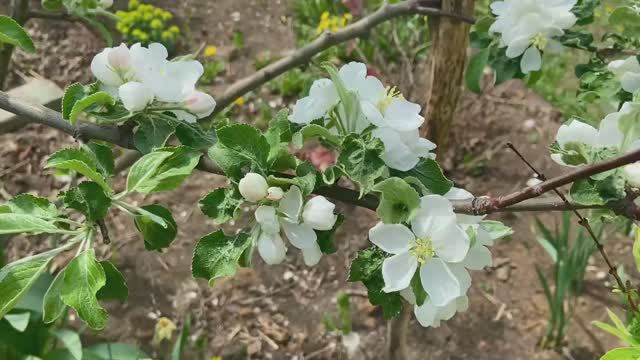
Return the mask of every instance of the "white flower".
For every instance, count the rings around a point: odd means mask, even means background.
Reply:
[[[624,175],[627,180],[631,186],[638,188],[640,188],[640,162],[635,162],[637,163],[630,164],[625,166],[623,170]]]
[[[623,60],[616,60],[609,63],[608,69],[616,75],[620,80],[623,89],[628,92],[633,93],[640,89],[640,64],[636,56],[631,56]]]
[[[255,213],[256,220],[260,225],[260,232],[257,241],[257,246],[259,254],[267,264],[272,265],[279,264],[285,259],[287,250],[286,246],[283,241],[280,234],[280,229],[275,208],[265,205],[258,207]]]
[[[269,187],[267,183],[265,178],[261,175],[256,173],[247,173],[239,182],[238,186],[240,193],[244,199],[250,202],[257,202],[267,197]]]
[[[267,191],[268,194],[267,197],[268,200],[277,201],[281,200],[284,194],[284,191],[279,187],[269,187]]]
[[[371,123],[379,127],[389,127],[397,131],[409,131],[417,129],[423,124],[424,118],[420,115],[421,109],[420,105],[407,101],[392,89],[387,90],[377,78],[373,76],[367,76],[367,69],[365,64],[357,62],[352,62],[343,66],[339,71],[339,75],[344,84],[347,89],[356,93],[360,102],[362,110],[367,120]]]
[[[167,50],[162,44],[156,43],[152,43],[146,48],[137,43],[131,47],[131,53],[134,67],[139,80],[151,88],[156,96],[160,101],[178,103],[184,101],[186,97],[194,92],[196,82],[203,73],[203,67],[200,62],[193,60],[189,60],[171,61],[167,60],[168,54]]]
[[[466,295],[461,296],[454,299],[442,306],[436,306],[428,299],[420,306],[417,305],[415,295],[411,287],[401,290],[400,294],[405,300],[414,306],[414,315],[420,324],[425,327],[432,327],[436,328],[440,326],[441,321],[446,321],[450,319],[458,312],[465,312],[468,310],[469,300]]]
[[[547,51],[556,52],[562,49],[562,45],[554,38],[564,34],[563,30],[572,27],[578,19],[571,11],[577,0],[507,0],[493,2],[490,7],[497,18],[488,31],[501,34],[501,46],[506,46],[506,57],[513,58],[523,55],[521,61],[521,69],[523,73],[540,70],[542,63],[541,51]]]
[[[94,57],[91,63],[91,70],[94,76],[103,84],[109,87],[117,87],[134,79],[134,73],[131,64],[132,61],[130,51],[125,44],[122,44],[117,47],[110,48],[106,48]]]
[[[429,152],[436,148],[435,144],[419,135],[419,130],[416,129],[412,131],[399,132],[386,127],[374,129],[372,133],[373,137],[378,138],[383,142],[385,149],[382,158],[387,166],[394,169],[402,171],[407,171],[416,166],[421,158],[435,158],[435,154]]]
[[[184,105],[186,110],[193,114],[199,119],[203,118],[210,115],[216,107],[216,103],[213,97],[206,93],[199,91],[194,91],[184,99]]]
[[[296,186],[291,186],[281,199],[278,206],[278,213],[273,206],[260,206],[256,211],[255,215],[262,232],[268,234],[263,240],[265,244],[261,246],[266,249],[265,254],[259,251],[265,262],[276,263],[276,259],[284,258],[282,247],[278,241],[281,228],[291,244],[302,251],[305,264],[311,266],[317,264],[322,256],[322,252],[317,242],[317,235],[315,230],[327,230],[329,223],[332,228],[336,220],[332,210],[335,206],[322,197],[316,197],[310,201],[311,205],[303,207],[303,198],[300,189]],[[308,224],[305,219],[311,220]],[[277,238],[273,235],[277,233]]]
[[[389,292],[399,291],[408,287],[416,271],[420,265],[420,279],[423,287],[435,306],[442,306],[454,299],[465,294],[470,285],[471,280],[469,275],[460,262],[464,260],[469,249],[469,239],[464,231],[457,225],[455,216],[450,202],[442,196],[436,195],[429,195],[421,198],[421,205],[411,222],[411,229],[401,224],[387,224],[379,223],[369,231],[369,237],[372,242],[383,250],[394,255],[383,261],[382,272],[385,285],[382,291]]]
[[[338,103],[339,99],[335,86],[331,80],[326,78],[314,81],[310,89],[309,96],[299,99],[294,106],[291,114],[289,117],[289,121],[300,124],[307,124],[314,120],[325,117],[328,112]]]
[[[131,112],[143,111],[154,99],[154,94],[147,86],[138,82],[132,81],[122,85],[118,89],[118,94],[125,108]]]
[[[304,223],[317,230],[322,230],[324,231],[332,229],[337,219],[337,215],[334,214],[335,205],[322,196],[316,196],[308,201],[305,205],[302,215]]]

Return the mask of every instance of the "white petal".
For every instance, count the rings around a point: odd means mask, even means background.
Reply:
[[[401,224],[385,224],[380,222],[369,230],[369,240],[386,252],[393,254],[399,254],[408,251],[411,244],[415,239],[414,234],[405,226]]]
[[[385,127],[386,125],[383,115],[374,103],[367,101],[361,101],[361,108],[364,115],[367,120],[373,124],[379,127]]]
[[[457,279],[460,286],[461,296],[467,292],[471,285],[471,277],[469,273],[465,267],[460,263],[448,263],[446,264],[449,268],[449,269],[454,275]]]
[[[636,187],[640,187],[640,162],[635,162],[637,163],[630,164],[624,167],[623,169],[623,173],[625,177],[631,186]]]
[[[375,129],[372,133],[373,137],[378,138],[383,142],[385,149],[382,158],[386,165],[391,168],[402,171],[408,171],[417,165],[420,158],[404,143],[400,133],[390,128],[383,127]]]
[[[596,144],[598,135],[598,130],[587,124],[577,120],[573,120],[569,125],[563,124],[559,129],[556,136],[556,140],[561,147],[563,147],[567,144],[573,142],[584,143],[592,146]]]
[[[399,293],[406,301],[412,305],[416,305],[417,300],[411,286],[408,287],[400,291]]]
[[[279,204],[279,210],[286,215],[288,219],[292,221],[297,223],[299,219],[302,208],[303,202],[302,194],[300,190],[297,186],[291,186],[287,192],[283,196]]]
[[[521,71],[526,74],[532,71],[537,71],[541,69],[542,64],[542,60],[540,51],[535,47],[531,46],[525,51],[523,56],[521,60]]]
[[[167,59],[168,55],[168,51],[164,45],[160,43],[152,43],[148,45],[148,48],[153,56],[154,57],[160,59]]]
[[[437,148],[436,144],[427,139],[423,138],[419,138],[415,144],[412,147],[413,152],[418,156],[428,158],[432,158],[436,154],[429,153]]]
[[[384,112],[385,121],[388,126],[398,131],[409,131],[417,129],[421,126],[425,119],[420,114],[421,109],[420,105],[408,101],[400,98],[394,98]]]
[[[216,106],[216,102],[212,96],[206,93],[199,91],[194,91],[188,95],[184,101],[186,109],[193,114],[195,114],[199,119],[208,116],[212,113]]]
[[[436,316],[438,320],[445,321],[450,320],[455,314],[457,310],[457,298],[447,304],[441,307],[438,307]]]
[[[508,5],[503,1],[495,1],[490,4],[491,11],[492,9],[493,14],[498,15],[503,15],[508,9]]]
[[[436,306],[443,306],[458,297],[464,294],[461,288],[458,278],[446,263],[439,259],[433,258],[422,265],[420,271],[421,282],[431,301]]]
[[[137,82],[128,82],[128,83],[121,85],[118,90],[119,96],[125,108],[131,112],[134,112],[143,110],[154,100],[153,92],[144,84]]]
[[[303,258],[304,261],[307,266],[313,266],[317,264],[320,260],[322,256],[322,252],[318,244],[314,242],[314,245],[310,247],[301,249],[302,250]]]
[[[108,55],[112,49],[110,48],[106,48],[100,53],[96,55],[93,59],[91,63],[91,70],[94,76],[101,82],[106,85],[115,86],[123,85],[123,81],[109,64]]]
[[[621,76],[621,84],[623,89],[628,92],[633,93],[640,89],[640,73],[636,73],[628,72]]]
[[[421,204],[414,217],[411,222],[412,231],[420,238],[427,238],[431,237],[432,230],[435,222],[439,221],[440,216],[441,217],[455,218],[452,205],[447,199],[439,195],[429,195],[421,198]]]
[[[319,117],[316,117],[318,113],[314,107],[316,103],[312,97],[308,96],[295,101],[296,102],[292,109],[291,114],[288,119],[291,122],[299,124],[307,124]]]
[[[272,233],[262,232],[259,237],[257,241],[257,245],[258,251],[263,260],[269,265],[273,265],[281,263],[285,259],[286,255],[287,249],[279,233]]]
[[[616,75],[621,76],[628,72],[635,73],[640,73],[640,64],[635,56],[631,56],[623,60],[616,60],[609,63],[608,69]]]
[[[439,217],[437,221],[435,221],[430,233],[434,249],[439,258],[445,261],[454,263],[462,261],[466,256],[469,249],[470,241],[467,235],[457,224],[456,217]]]
[[[337,219],[337,215],[334,214],[335,205],[322,196],[316,196],[309,200],[305,206],[302,214],[302,218],[305,224],[312,227],[314,229],[324,231],[332,229]]]
[[[383,278],[385,285],[383,291],[387,293],[392,292],[399,291],[408,287],[409,287],[411,280],[414,275],[418,265],[417,259],[408,252],[404,252],[392,256],[384,260],[382,267]]]
[[[357,93],[361,100],[370,101],[368,102],[376,103],[386,95],[386,91],[384,86],[380,80],[373,76],[368,76],[362,80],[358,88]]]
[[[262,205],[256,209],[255,214],[255,219],[260,225],[263,232],[272,233],[279,233],[280,227],[277,216],[275,207]]]
[[[467,255],[463,261],[463,265],[467,268],[473,270],[480,270],[493,264],[491,253],[488,248],[482,245],[478,244],[470,248]]]
[[[452,187],[447,193],[443,195],[446,199],[451,200],[469,200],[474,198],[473,194],[466,190],[461,188]]]
[[[338,74],[340,78],[348,89],[354,90],[354,87],[362,81],[366,77],[367,73],[367,68],[365,64],[357,62],[350,62],[340,68]]]
[[[314,247],[317,243],[317,236],[314,230],[310,227],[306,225],[302,224],[297,224],[293,223],[283,220],[281,223],[283,229],[290,243],[297,248],[302,249]]]
[[[510,58],[515,58],[519,56],[524,53],[526,49],[530,46],[530,41],[528,37],[521,37],[509,43],[506,52],[506,56]]]
[[[438,309],[429,301],[425,301],[422,306],[414,306],[414,314],[419,323],[424,327],[438,327],[440,323],[437,317]]]
[[[620,131],[619,126],[619,122],[624,115],[624,104],[622,110],[616,113],[609,114],[601,121],[598,133],[598,145],[605,147],[609,147],[620,148],[624,140],[624,134]]]

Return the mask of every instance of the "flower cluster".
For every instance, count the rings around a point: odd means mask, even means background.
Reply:
[[[336,32],[340,29],[345,27],[352,19],[352,14],[346,13],[341,16],[332,15],[327,10],[321,14],[320,21],[316,29],[316,32],[318,35],[326,31]]]
[[[369,238],[377,247],[393,255],[383,260],[382,273],[385,285],[383,292],[399,292],[408,301],[414,305],[415,316],[422,325],[437,327],[442,320],[448,320],[458,311],[465,311],[469,305],[466,293],[472,283],[468,270],[479,270],[492,264],[491,254],[487,246],[492,246],[494,238],[480,225],[482,216],[455,215],[450,200],[463,200],[473,198],[473,194],[461,189],[454,188],[444,195],[429,195],[422,197],[419,209],[410,220],[410,227],[400,224],[391,224],[379,223],[369,231]],[[419,305],[412,280],[415,276],[419,276],[421,287],[428,297]]]
[[[132,113],[148,110],[164,111],[168,109],[174,112],[178,119],[192,122],[200,118],[206,117],[212,113],[216,104],[214,99],[210,95],[196,90],[194,85],[203,73],[203,66],[196,60],[167,60],[168,54],[167,50],[162,44],[152,43],[147,48],[135,43],[130,49],[124,43],[117,47],[107,48],[95,56],[91,64],[91,69],[94,75],[100,82],[101,88],[121,100],[124,107]]]
[[[638,90],[640,90],[640,64],[637,57],[631,56],[623,60],[616,60],[609,63],[608,69],[616,75],[620,80],[622,89],[630,93],[634,93]]]
[[[255,173],[248,173],[239,182],[239,190],[244,199],[250,202],[260,204],[255,213],[255,218],[258,224],[255,229],[258,251],[265,262],[271,265],[280,263],[285,259],[287,248],[281,236],[282,230],[291,244],[302,251],[305,264],[311,266],[317,264],[322,256],[322,252],[317,241],[318,237],[315,231],[327,231],[333,229],[338,217],[334,213],[335,205],[322,196],[315,196],[305,203],[300,188],[293,185],[285,192],[281,187],[269,187],[265,178]]]
[[[395,88],[386,87],[374,76],[368,75],[366,64],[352,62],[343,66],[332,79],[319,79],[312,84],[309,95],[297,101],[288,120],[294,123],[307,124],[319,119],[323,120],[327,127],[335,126],[335,131],[345,135],[349,133],[360,133],[370,129],[374,137],[378,138],[384,143],[385,151],[382,158],[390,168],[405,171],[415,167],[421,158],[432,158],[436,156],[430,152],[437,146],[419,135],[419,128],[425,120],[420,114],[421,110],[420,105],[407,101]]]
[[[523,73],[540,70],[542,65],[542,58],[541,53],[545,51],[556,52],[562,50],[562,44],[555,39],[564,34],[564,30],[573,26],[578,18],[570,11],[578,0],[504,0],[491,3],[492,12],[498,17],[488,31],[501,34],[500,45],[506,48],[506,56],[510,58],[522,57],[520,65]]]
[[[145,45],[154,42],[159,42],[163,44],[168,48],[173,49],[180,36],[180,29],[175,25],[168,24],[173,18],[172,14],[164,9],[147,4],[142,4],[137,0],[131,0],[129,3],[129,11],[117,11],[116,15],[119,19],[116,28],[123,36],[128,43],[139,42]]]

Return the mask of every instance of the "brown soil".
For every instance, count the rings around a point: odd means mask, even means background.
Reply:
[[[363,287],[346,282],[348,264],[358,250],[367,246],[366,231],[375,221],[373,213],[347,205],[338,206],[348,220],[338,234],[338,254],[324,257],[318,266],[307,269],[296,251],[291,251],[284,265],[268,267],[256,257],[253,269],[242,269],[236,277],[219,281],[212,289],[204,282],[192,280],[190,272],[191,253],[198,238],[217,229],[197,208],[197,201],[209,191],[226,183],[222,177],[197,172],[175,192],[136,198],[139,204],[160,203],[171,208],[180,228],[178,240],[163,254],[146,252],[130,220],[114,212],[109,221],[114,244],[99,248],[101,258],[111,257],[126,277],[130,290],[129,302],[125,305],[109,304],[110,322],[104,333],[87,334],[87,341],[109,340],[139,343],[152,354],[150,344],[156,317],[165,316],[180,322],[187,316],[192,317],[194,338],[206,339],[204,347],[208,356],[232,353],[245,346],[253,359],[347,359],[338,336],[326,332],[322,324],[323,315],[335,313],[335,298],[340,291],[352,294],[353,326],[363,339],[359,359],[381,359],[385,349],[386,325],[380,311],[369,304]],[[550,270],[550,260],[535,240],[531,213],[493,216],[514,228],[516,234],[510,239],[499,241],[493,249],[496,268],[474,273],[470,309],[437,329],[424,329],[411,320],[409,343],[413,359],[597,359],[605,348],[615,346],[617,341],[590,325],[592,320],[605,320],[605,306],[616,307],[602,260],[594,255],[587,274],[586,294],[578,299],[566,346],[558,351],[540,349],[537,344],[545,331],[549,311],[535,272],[535,264]],[[443,162],[448,174],[459,185],[477,194],[502,194],[523,186],[532,175],[503,145],[511,140],[535,165],[553,175],[562,171],[550,162],[546,148],[562,120],[551,106],[515,81],[487,91],[483,96],[465,95],[454,125],[452,147]],[[293,46],[286,1],[248,0],[191,0],[182,2],[162,1],[165,6],[172,8],[191,30],[193,49],[203,42],[218,45],[224,57],[231,54],[231,32],[236,29],[245,33],[246,49],[230,64],[226,75],[211,90],[219,94],[228,83],[252,71],[252,58],[264,51],[283,55]],[[30,126],[19,133],[0,135],[0,201],[25,191],[51,197],[68,185],[68,180],[54,178],[51,173],[42,170],[43,160],[50,153],[74,141],[70,137],[39,126]],[[77,24],[33,21],[28,27],[40,46],[37,57],[18,54],[12,82],[19,83],[18,73],[37,72],[64,85],[73,81],[88,81],[88,64],[101,43]],[[17,237],[8,242],[8,255],[12,260],[48,246],[46,240]],[[631,240],[611,234],[606,248],[616,260],[629,258]],[[551,226],[559,214],[539,214],[545,223]],[[251,105],[239,116],[252,119]],[[193,351],[186,358],[196,358]]]

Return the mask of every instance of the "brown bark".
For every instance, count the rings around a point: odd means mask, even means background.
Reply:
[[[421,135],[430,139],[438,145],[437,153],[440,158],[447,149],[449,133],[457,105],[463,90],[463,79],[467,55],[469,24],[455,19],[445,18],[429,18],[429,26],[432,42],[428,73],[430,86],[426,101],[425,117],[426,121],[421,130]],[[469,16],[473,15],[475,0],[442,0],[442,11],[449,11]]]
[[[409,324],[413,310],[413,306],[405,302],[404,301],[404,306],[400,315],[396,318],[389,321],[388,324],[387,340],[388,344],[387,357],[388,360],[408,360],[407,343],[407,339]]]

